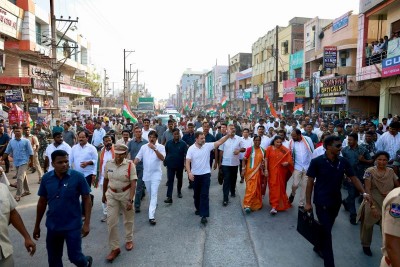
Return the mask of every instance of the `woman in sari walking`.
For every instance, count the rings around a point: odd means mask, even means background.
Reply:
[[[361,221],[360,234],[361,244],[363,248],[363,252],[368,256],[372,256],[372,252],[370,248],[371,242],[372,242],[373,228],[376,223],[382,224],[381,223],[382,214],[381,214],[383,202],[387,194],[396,187],[399,187],[399,183],[398,178],[393,169],[387,167],[390,156],[386,151],[378,151],[375,155],[375,166],[366,169],[364,174],[365,192],[371,196],[373,202],[367,202],[363,201],[359,209],[357,218]]]
[[[268,182],[269,190],[269,200],[271,207],[270,214],[275,215],[279,211],[284,211],[291,207],[287,196],[286,189],[286,182],[290,177],[294,169],[293,161],[290,150],[283,146],[282,145],[283,140],[281,136],[276,136],[271,143],[271,145],[267,147],[265,155],[265,174],[267,178]]]
[[[242,175],[245,179],[246,185],[246,189],[244,198],[243,203],[243,207],[246,213],[258,210],[262,208],[262,185],[264,178],[263,174],[264,170],[265,150],[260,147],[261,141],[261,136],[256,136],[253,140],[253,146],[247,148],[242,162]]]

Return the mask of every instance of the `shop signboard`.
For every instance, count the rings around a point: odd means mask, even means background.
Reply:
[[[28,111],[32,119],[32,120],[36,121],[38,117],[38,105],[39,107],[38,103],[29,103],[28,106]]]
[[[18,17],[1,7],[0,8],[0,32],[4,33],[5,34],[14,38],[17,38],[18,28],[22,27],[21,26],[21,25],[18,21]]]
[[[59,106],[62,107],[66,107],[68,106],[70,102],[69,97],[59,97]]]
[[[323,56],[323,67],[326,68],[336,68],[337,66],[337,47],[335,46],[326,46],[324,47]]]
[[[32,86],[34,89],[45,90],[52,88],[52,87],[49,81],[43,79],[33,78],[32,79]]]
[[[275,86],[274,82],[269,82],[271,83],[267,83],[263,85],[264,100],[267,96],[273,103],[274,99],[274,84]]]
[[[345,91],[346,82],[347,82],[346,76],[339,76],[337,77],[336,77],[320,80],[321,84],[320,92],[323,96],[325,94],[338,93],[344,93]]]
[[[5,93],[5,101],[9,103],[13,103],[22,102],[24,101],[24,95],[22,89],[13,89],[9,90],[6,90]]]
[[[295,87],[297,87],[298,82],[302,81],[302,79],[289,79],[291,80],[287,80],[283,81],[283,102],[295,102]]]
[[[326,98],[321,98],[319,102],[322,105],[342,105],[346,104],[346,97],[324,97]]]
[[[348,26],[349,22],[349,15],[348,13],[334,20],[332,24],[332,32],[335,32],[340,30]]]
[[[400,74],[400,55],[392,58],[390,58],[384,59],[382,62],[382,77],[388,77]]]
[[[87,97],[84,99],[92,105],[100,105],[101,103],[101,98],[99,97]]]
[[[250,99],[251,97],[251,92],[244,92],[243,98],[246,99]]]
[[[305,95],[305,88],[301,87],[295,87],[295,103],[298,104],[302,104],[304,103]]]
[[[91,91],[90,89],[75,87],[70,85],[62,84],[60,82],[60,92],[65,93],[73,94],[77,95],[88,96],[92,96]]]
[[[298,83],[298,87],[304,88],[305,92],[305,96],[303,97],[308,98],[310,97],[310,84],[309,80],[305,80],[307,81],[303,81]]]
[[[240,88],[239,90],[236,90],[236,98],[239,99],[243,99],[243,92]]]
[[[359,12],[360,14],[365,12],[371,9],[377,5],[385,1],[386,0],[360,0],[359,7]]]

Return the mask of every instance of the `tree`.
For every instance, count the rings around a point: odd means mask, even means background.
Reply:
[[[76,77],[76,80],[83,82],[87,84],[92,93],[92,96],[100,96],[100,91],[102,84],[101,79],[100,81],[100,76],[96,71],[96,69],[95,68],[92,72],[86,73],[86,77]]]

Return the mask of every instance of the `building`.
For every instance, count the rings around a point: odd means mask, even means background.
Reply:
[[[54,90],[59,90],[60,101],[59,106],[66,110],[70,109],[70,101],[93,95],[87,83],[78,80],[77,77],[84,77],[91,72],[90,55],[90,44],[82,35],[76,31],[76,26],[72,23],[69,31],[65,32],[64,27],[67,22],[58,23],[56,32],[57,36],[55,41],[57,45],[56,60],[51,59],[51,23],[49,14],[44,11],[31,0],[25,0],[17,1],[17,5],[5,0],[0,0],[0,11],[5,18],[1,22],[0,30],[3,37],[1,42],[3,71],[0,75],[0,86],[2,95],[6,89],[11,94],[18,94],[18,90],[24,96],[24,100],[16,98],[12,102],[25,106],[29,103],[35,103],[39,110],[51,109],[54,105],[53,100]],[[58,84],[54,83],[54,77],[58,77]]]
[[[376,0],[374,1],[360,0],[360,14],[358,17],[358,31],[356,77],[356,81],[361,84],[375,84],[379,85],[379,118],[381,119],[390,113],[395,114],[400,114],[400,106],[397,104],[400,103],[400,80],[397,78],[400,73],[400,0]],[[373,53],[369,53],[367,46],[370,47],[371,42],[380,41],[381,38],[384,46]]]
[[[252,53],[239,53],[229,59],[229,80],[228,91],[227,95],[229,100],[229,109],[233,111],[233,110],[237,111],[241,110],[239,106],[243,106],[243,93],[237,82],[237,75],[241,72],[247,69],[251,69],[252,63]]]

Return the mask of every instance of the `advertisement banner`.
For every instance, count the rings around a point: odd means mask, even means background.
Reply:
[[[85,100],[89,102],[92,105],[100,105],[101,103],[101,98],[99,97],[86,97]]]
[[[38,105],[39,107],[38,103],[29,103],[28,107],[28,111],[32,119],[32,120],[36,121],[38,117]]]
[[[271,83],[267,83],[263,85],[263,88],[264,98],[268,97],[273,103],[274,99],[274,82],[269,82]]]
[[[400,56],[396,56],[396,57],[384,59],[382,62],[382,77],[388,77],[400,74]]]
[[[298,83],[298,87],[304,88],[305,92],[305,98],[309,98],[310,96],[310,84],[309,80],[305,80],[307,81],[303,81]]]
[[[5,101],[9,103],[23,102],[24,100],[24,95],[22,89],[13,89],[11,90],[6,90],[5,93]]]
[[[18,22],[18,17],[4,9],[0,7],[0,32],[4,33],[14,38],[17,38],[17,35],[19,30],[22,24]]]
[[[335,46],[326,46],[324,47],[323,56],[323,67],[326,68],[336,68],[337,66],[337,47]]]
[[[396,39],[391,40],[388,42],[387,57],[388,58],[394,58],[392,57],[400,56],[400,38],[396,38]]]
[[[62,84],[60,82],[60,92],[72,94],[87,96],[92,96],[91,91],[90,89],[75,87],[70,85]]]

